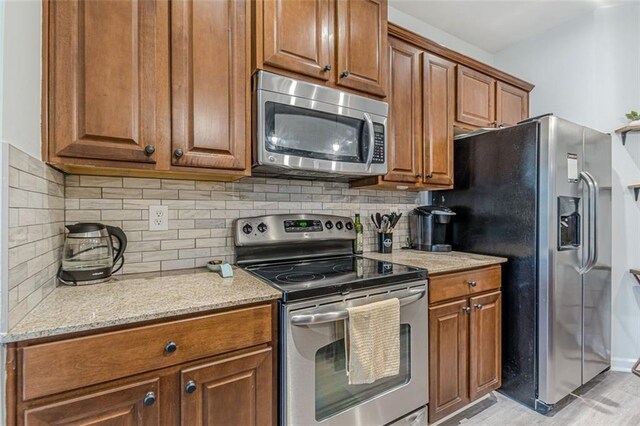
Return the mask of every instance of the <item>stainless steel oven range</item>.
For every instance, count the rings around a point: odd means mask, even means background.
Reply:
[[[254,85],[253,113],[256,131],[253,155],[254,166],[252,174],[257,175],[297,177],[305,179],[320,177],[336,180],[350,180],[365,176],[385,175],[387,171],[387,146],[386,142],[388,103],[266,72],[261,71],[256,74]]]
[[[352,255],[352,242],[355,237],[352,220],[346,217],[310,214],[290,214],[237,219],[234,227],[237,264],[282,292],[280,307],[280,423],[286,425],[350,425],[382,425],[395,424],[426,425],[426,406],[428,399],[427,270]],[[398,375],[381,379],[369,384],[349,385],[346,373],[344,321],[348,316],[347,307],[362,305],[397,297],[400,302],[400,371]]]

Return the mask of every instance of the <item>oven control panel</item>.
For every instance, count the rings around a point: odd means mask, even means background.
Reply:
[[[280,214],[236,219],[234,223],[234,237],[236,246],[246,246],[292,242],[298,242],[318,240],[354,240],[356,235],[352,219],[348,217],[328,215],[310,214]]]
[[[374,126],[374,147],[372,163],[380,163],[380,164],[385,162],[385,142],[384,125],[375,123]]]

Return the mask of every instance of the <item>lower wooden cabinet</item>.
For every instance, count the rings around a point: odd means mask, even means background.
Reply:
[[[24,415],[19,417],[19,424],[34,425],[60,425],[64,424],[105,426],[110,425],[160,425],[160,401],[158,401],[160,394],[159,377],[132,383],[128,385],[116,386],[100,391],[92,392],[25,410]]]
[[[470,336],[469,389],[470,399],[474,400],[490,391],[499,387],[501,383],[501,343],[502,339],[501,320],[501,291],[470,298],[471,317]]]
[[[48,342],[27,342],[9,345],[7,356],[7,424],[28,425],[183,425],[187,426],[214,425],[269,425],[277,423],[276,332],[276,304],[270,303],[185,319]],[[86,366],[112,375],[99,374],[99,380],[70,381],[63,375],[74,370],[79,375],[87,375]],[[78,343],[87,343],[97,338],[103,343],[101,349],[88,352],[79,350]],[[38,379],[51,378],[48,383],[59,380],[70,384],[40,387]],[[126,365],[138,365],[141,359],[148,365],[147,371],[133,370]],[[243,340],[228,332],[242,327]],[[209,327],[212,323],[226,324],[225,330]],[[43,363],[34,369],[34,353]],[[116,353],[122,354],[119,359],[114,358]],[[158,359],[149,359],[150,354]],[[48,356],[48,364],[43,358]]]
[[[497,268],[492,268],[433,277],[430,287],[453,282],[462,279],[470,283],[469,288],[470,295],[445,301],[431,302],[429,309],[429,422],[434,422],[458,410],[489,392],[501,387],[501,304],[500,275],[492,272]],[[494,290],[487,291],[477,287],[477,283],[481,280],[486,281],[491,275],[494,282],[484,284]]]
[[[256,351],[194,366],[181,372],[182,397],[181,401],[181,424],[185,426],[200,425],[270,425],[272,421],[272,402],[269,396],[273,388],[272,365],[272,348],[264,348]]]
[[[469,359],[469,318],[465,310],[468,306],[468,301],[464,299],[435,307],[429,309],[429,387],[430,391],[429,410],[429,417],[431,421],[435,420],[466,405],[469,401],[468,363]]]

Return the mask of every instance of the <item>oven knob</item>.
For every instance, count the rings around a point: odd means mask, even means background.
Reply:
[[[246,234],[250,234],[253,230],[252,226],[249,224],[245,224],[242,229],[242,231]]]
[[[353,229],[353,225],[352,222],[347,222],[345,226],[347,230],[351,230]]]
[[[343,227],[343,223],[341,221],[337,221],[335,225],[338,230],[341,230]]]
[[[267,225],[263,223],[260,223],[257,227],[258,231],[262,233],[266,232],[267,228]]]
[[[330,229],[329,230],[333,228],[333,223],[330,221],[326,221],[325,224],[326,229]]]

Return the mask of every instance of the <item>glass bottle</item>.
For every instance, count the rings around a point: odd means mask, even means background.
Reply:
[[[353,243],[353,250],[355,254],[363,254],[363,226],[360,219],[360,214],[355,214],[354,224],[354,228],[356,233],[356,237]]]

